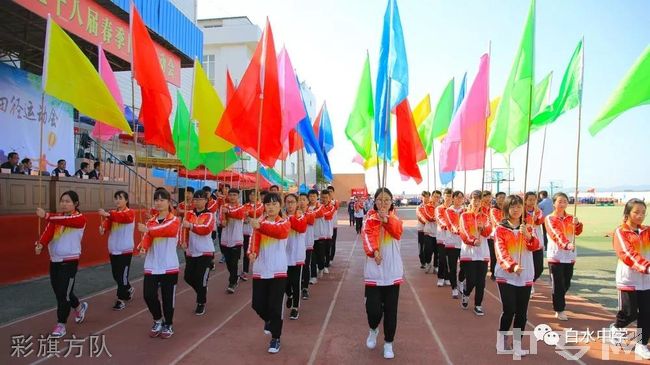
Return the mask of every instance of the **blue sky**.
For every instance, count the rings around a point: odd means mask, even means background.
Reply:
[[[583,103],[580,185],[593,187],[650,184],[650,169],[644,168],[650,136],[646,125],[650,118],[650,107],[641,107],[626,113],[595,137],[588,135],[587,128],[625,73],[650,42],[650,0],[537,0],[535,74],[538,81],[550,71],[554,72],[551,97],[555,97],[566,65],[579,39],[585,37],[585,73]],[[273,27],[276,45],[285,44],[300,77],[309,83],[319,102],[326,100],[334,128],[335,148],[330,154],[334,173],[364,172],[362,168],[350,162],[355,151],[345,137],[344,130],[354,99],[366,50],[370,53],[372,72],[375,79],[385,0],[331,0],[323,1],[291,0],[198,0],[198,18],[246,15],[262,28],[268,15]],[[454,76],[459,84],[463,72],[468,71],[468,87],[475,76],[481,54],[487,51],[491,40],[490,97],[501,95],[519,44],[529,4],[529,0],[398,0],[404,33],[410,76],[409,100],[413,106],[429,92],[434,107],[446,83]],[[566,113],[554,124],[548,128],[541,187],[553,181],[568,191],[575,185],[575,159],[578,109]],[[531,135],[528,190],[536,188],[539,172],[542,132]],[[426,169],[422,167],[424,182],[419,187],[413,182],[402,182],[396,169],[389,169],[388,186],[399,192],[414,192],[427,188]],[[513,191],[523,189],[525,146],[512,153],[511,167],[515,169],[515,180],[511,185]],[[467,172],[467,189],[480,188],[481,171]],[[376,184],[376,170],[368,170],[367,182],[371,190]],[[495,154],[492,161],[495,168],[506,167],[504,158]],[[463,186],[463,174],[459,173],[454,186]],[[429,187],[434,188],[432,168]]]

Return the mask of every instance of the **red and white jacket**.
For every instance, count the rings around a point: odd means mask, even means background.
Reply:
[[[492,231],[492,226],[489,217],[483,213],[476,213],[469,211],[461,214],[460,219],[460,228],[459,232],[462,240],[460,261],[489,261],[490,257],[490,253],[487,239],[490,235]],[[479,231],[478,226],[480,223],[484,228]]]
[[[273,221],[264,216],[260,221],[260,228],[254,230],[249,247],[248,253],[255,253],[257,256],[253,266],[253,279],[262,279],[283,278],[287,277],[287,256],[286,252],[287,240],[291,226],[290,221],[277,216]]]
[[[435,208],[432,203],[426,204],[423,203],[418,206],[416,210],[416,214],[418,219],[418,231],[421,231],[427,235],[432,237],[436,237],[437,232],[435,213]]]
[[[521,234],[518,227],[513,227],[508,224],[499,224],[495,230],[496,237],[494,246],[497,260],[497,264],[495,274],[497,283],[505,283],[520,287],[525,286],[532,286],[534,277],[534,265],[532,252],[538,250],[540,245],[539,241],[532,233],[532,227],[527,226],[528,231],[532,237],[528,240]],[[524,270],[519,274],[514,273],[514,269],[517,264]]]
[[[310,206],[310,210],[314,213],[315,218],[314,229],[314,240],[328,239],[332,238],[333,231],[332,220],[336,212],[334,205],[330,204],[325,205],[323,204],[317,203],[313,206]]]
[[[403,265],[400,251],[401,237],[403,230],[403,223],[393,211],[389,214],[387,223],[381,222],[378,212],[374,210],[370,210],[367,214],[362,233],[363,246],[367,257],[364,270],[364,278],[366,286],[383,286],[398,285],[403,282]],[[374,258],[376,251],[379,251],[382,257],[382,262],[378,266]]]
[[[235,247],[242,246],[243,242],[243,223],[247,213],[248,213],[248,209],[243,205],[238,204],[234,205],[227,204],[221,207],[221,223],[223,227],[221,239],[221,245],[227,247]]]
[[[574,235],[581,235],[583,228],[582,222],[575,226],[573,216],[565,213],[563,217],[558,216],[554,212],[545,217],[545,224],[548,238],[547,253],[547,259],[549,263],[575,263],[577,255],[575,247],[572,251],[567,249],[568,245],[573,242]]]
[[[251,218],[260,218],[264,212],[264,208],[263,204],[259,202],[255,204],[255,208],[251,202],[244,204],[245,208],[246,206],[247,213],[244,220],[243,227],[243,235],[248,236],[252,235],[253,230],[249,222]]]
[[[307,227],[307,217],[302,213],[299,217],[297,213],[288,217],[290,223],[291,229],[288,236],[286,250],[288,266],[300,266],[304,265],[306,254],[305,240]]]
[[[312,251],[314,244],[314,233],[315,215],[313,212],[308,210],[308,211],[304,212],[305,217],[307,224],[307,228],[305,234],[305,245],[306,251]]]
[[[178,244],[178,240],[180,224],[180,219],[170,212],[160,224],[157,216],[152,217],[146,224],[148,231],[144,235],[140,245],[146,252],[146,256],[144,266],[144,274],[148,275],[171,274],[179,272],[179,263],[176,248]]]
[[[537,239],[542,243],[544,239],[543,227],[542,226],[544,223],[544,217],[542,211],[539,209],[531,211],[525,211],[525,220],[526,224],[533,227],[533,233]],[[543,244],[539,246],[539,250],[543,250]]]
[[[613,238],[613,245],[618,257],[618,261],[616,273],[616,278],[617,288],[622,291],[627,291],[650,290],[650,227],[646,226],[640,226],[638,233],[626,224],[623,224],[616,229]]]
[[[445,244],[445,248],[454,248],[461,249],[462,240],[460,236],[460,215],[465,210],[462,206],[456,209],[453,205],[446,209],[445,213],[447,217],[448,225],[448,233],[446,237]]]
[[[134,249],[135,212],[127,207],[123,210],[113,210],[109,211],[110,216],[104,219],[103,226],[105,232],[109,232],[108,243],[108,250],[109,254],[113,255],[132,254]]]
[[[61,213],[47,213],[45,219],[47,223],[46,227],[39,240],[41,244],[48,247],[51,262],[57,262],[74,261],[78,260],[81,253],[81,241],[86,223],[86,218],[79,211],[75,211],[68,215]]]
[[[496,228],[502,223],[503,217],[503,210],[500,208],[496,207],[492,207],[489,212],[491,223],[492,221],[493,232],[492,230],[491,236],[496,239]]]
[[[194,210],[194,207],[192,203],[186,204],[186,202],[180,202],[177,207],[176,212],[179,217],[184,218],[182,217],[186,214],[184,213],[190,212]],[[190,208],[185,208],[188,207]]]
[[[448,238],[449,233],[448,231],[449,223],[446,212],[447,207],[443,204],[438,206],[434,209],[435,215],[437,234],[437,245],[444,245]]]
[[[333,228],[337,228],[337,214],[340,207],[340,203],[338,200],[334,199],[333,198],[330,202],[334,209],[333,219],[332,219],[330,224],[332,232],[333,235]]]
[[[186,221],[192,224],[191,228],[183,228],[183,242],[188,242],[186,253],[187,257],[213,256],[215,250],[211,235],[215,225],[215,215],[206,209],[201,212],[193,211],[187,213]]]

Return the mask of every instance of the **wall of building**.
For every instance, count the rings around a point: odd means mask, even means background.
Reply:
[[[348,201],[351,195],[351,188],[362,188],[366,186],[364,173],[357,174],[333,174],[333,181],[332,185],[336,188],[336,198],[342,201]]]

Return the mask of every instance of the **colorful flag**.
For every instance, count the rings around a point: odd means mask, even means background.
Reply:
[[[161,148],[171,154],[175,154],[175,148],[170,127],[169,118],[172,108],[172,102],[156,51],[147,29],[138,12],[135,5],[131,2],[130,20],[133,57],[132,64],[133,76],[140,86],[142,100],[139,118],[144,127],[144,142]]]
[[[535,23],[535,0],[531,0],[528,17],[521,40],[519,52],[516,57],[499,104],[496,113],[488,143],[497,153],[510,154],[513,150],[527,141],[530,120],[532,119],[530,112],[532,108],[532,92],[534,85],[534,45]]]
[[[230,73],[228,69],[227,71],[226,78],[226,103],[231,100],[236,88],[233,81]]]
[[[289,134],[301,120],[305,117],[306,113],[296,75],[286,48],[283,47],[278,56],[278,79],[280,91],[280,99],[282,110],[282,130],[280,138],[283,142],[288,138]]]
[[[422,178],[418,163],[422,155],[426,155],[418,134],[413,118],[413,115],[407,98],[404,101],[397,106],[396,111],[397,147],[399,164],[398,169],[401,175],[413,178],[418,185],[422,182]]]
[[[331,182],[333,178],[329,160],[327,154],[320,148],[318,140],[312,128],[311,120],[308,114],[306,114],[304,119],[296,126],[295,130],[300,136],[304,144],[305,149],[307,153],[316,155],[318,163],[321,167],[324,177]],[[304,104],[304,95],[303,97],[303,106]]]
[[[369,159],[373,153],[373,124],[374,113],[370,65],[369,56],[367,55],[361,77],[356,97],[355,103],[349,117],[345,130],[346,135],[360,156],[364,159]]]
[[[475,170],[483,167],[485,154],[486,132],[486,121],[490,113],[489,96],[489,54],[484,54],[481,58],[479,69],[467,96],[456,113],[448,133],[443,142],[440,155],[440,170],[445,172]]]
[[[203,163],[203,157],[199,152],[199,140],[195,128],[192,124],[189,111],[183,98],[180,92],[177,90],[177,104],[172,135],[177,153],[177,157],[185,168],[189,170],[195,169]]]
[[[555,122],[559,117],[563,113],[578,106],[581,102],[582,88],[583,49],[581,40],[578,44],[573,54],[565,72],[560,86],[558,95],[553,103],[544,108],[541,112],[534,117],[532,121],[533,126],[538,127]]]
[[[333,136],[329,114],[327,108],[326,103],[324,102],[321,109],[320,116],[319,127],[318,140],[322,150],[328,153],[333,149],[334,145]]]
[[[82,114],[86,115],[107,125],[132,134],[131,130],[118,103],[92,64],[70,37],[52,19],[48,17],[42,84],[43,90],[48,94],[72,105]]]
[[[445,130],[445,134],[441,135],[441,141],[443,141],[448,131],[448,129],[451,123],[451,120],[456,113],[459,108],[465,97],[466,88],[467,82],[467,72],[465,72],[463,76],[458,94],[455,105],[453,108],[450,119]],[[454,181],[455,176],[455,171],[447,172],[443,171],[439,168],[439,173],[442,184],[447,184]],[[439,167],[441,162],[440,157],[438,161]]]
[[[224,112],[224,108],[220,98],[212,84],[205,73],[199,61],[195,58],[194,65],[194,75],[192,97],[192,106],[191,119],[198,121],[199,137],[199,150],[201,153],[216,152],[224,152],[233,148],[232,144],[216,135],[214,133]]]
[[[408,96],[408,66],[402,28],[396,0],[388,0],[387,7],[385,12],[381,42],[375,97],[375,140],[378,145],[379,156],[387,161],[391,161],[390,112]]]
[[[542,110],[548,106],[549,93],[549,89],[551,81],[553,74],[552,70],[535,86],[533,94],[533,102],[532,106],[531,115],[535,116],[533,120],[533,128],[535,121],[536,117]]]
[[[240,156],[236,153],[234,148],[233,148],[224,152],[214,152],[203,154],[203,164],[211,173],[216,174],[228,168],[238,161],[240,160]]]
[[[245,73],[231,100],[228,104],[215,133],[240,148],[267,166],[273,166],[282,152],[283,146],[281,138],[282,126],[282,112],[278,79],[278,69],[272,31],[270,23],[267,18],[266,27]],[[257,139],[263,132],[263,138]]]
[[[638,106],[650,104],[650,46],[647,46],[644,51],[631,68],[610,97],[607,103],[598,116],[589,128],[589,132],[594,136],[620,115],[628,110]]]
[[[424,161],[431,153],[433,145],[433,141],[431,137],[431,133],[433,124],[433,116],[431,109],[430,97],[428,93],[418,104],[413,111],[413,117],[418,133],[420,140],[423,145],[425,154]]]
[[[445,88],[436,106],[435,113],[431,116],[432,120],[432,127],[429,139],[439,138],[445,135],[451,122],[454,110],[454,79],[452,78]],[[433,142],[432,140],[431,146],[433,146]]]
[[[98,47],[98,71],[100,76],[106,85],[117,104],[120,110],[124,110],[124,106],[122,97],[114,74],[106,57],[101,44]],[[120,130],[119,129],[106,124],[100,121],[96,120],[95,125],[91,133],[91,136],[96,139],[102,141],[107,141],[115,135],[119,134]]]

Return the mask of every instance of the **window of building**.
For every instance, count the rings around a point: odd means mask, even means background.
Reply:
[[[213,54],[208,54],[203,56],[203,60],[202,65],[206,73],[209,80],[214,87],[215,81],[215,55]]]

